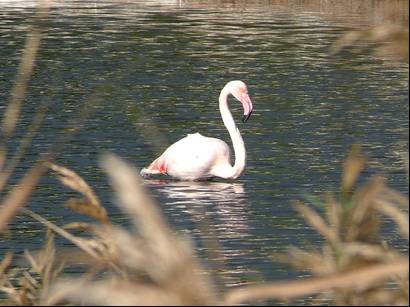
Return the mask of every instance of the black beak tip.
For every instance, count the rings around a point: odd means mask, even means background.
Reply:
[[[246,123],[250,117],[252,112],[248,114],[246,114],[243,116],[242,121],[244,123]]]

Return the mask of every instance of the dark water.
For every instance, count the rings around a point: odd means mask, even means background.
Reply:
[[[271,261],[271,254],[294,245],[315,245],[321,239],[304,224],[292,207],[292,202],[308,194],[317,195],[338,189],[343,159],[353,143],[360,143],[372,162],[364,177],[383,172],[392,187],[408,194],[406,177],[401,157],[408,149],[408,65],[393,64],[375,56],[367,49],[354,48],[329,57],[329,47],[345,30],[367,23],[361,15],[338,16],[299,11],[290,13],[267,6],[256,6],[237,10],[154,3],[121,4],[100,1],[98,5],[81,1],[51,7],[37,63],[17,131],[19,137],[23,135],[43,100],[50,99],[51,105],[40,130],[11,183],[15,183],[28,167],[60,137],[73,118],[82,113],[84,103],[91,101],[92,109],[77,135],[66,145],[56,162],[76,170],[96,189],[116,223],[127,225],[128,221],[113,204],[113,194],[105,175],[98,165],[99,154],[106,151],[117,153],[139,168],[149,163],[168,146],[189,133],[197,132],[229,141],[229,136],[220,118],[217,101],[219,92],[228,80],[241,79],[247,83],[254,103],[254,114],[246,124],[238,123],[246,145],[248,155],[246,172],[235,182],[192,183],[171,181],[145,181],[169,222],[184,234],[193,238],[198,252],[206,265],[211,266],[208,241],[217,239],[221,247],[219,257],[226,263],[222,273],[229,286],[265,279],[272,280],[296,276],[285,266]],[[35,11],[34,7],[19,8],[18,2],[6,1],[0,12],[0,109],[3,114],[12,87],[24,42]],[[30,203],[30,208],[60,225],[83,218],[61,206],[68,197],[77,195],[60,185],[50,174],[43,178]],[[9,249],[39,248],[43,241],[44,227],[22,215],[13,221],[11,238],[0,238],[0,254]],[[239,119],[241,112],[239,104],[231,102],[232,113]],[[390,229],[389,240],[400,244],[399,234]],[[14,148],[18,143],[17,137],[10,146]]]

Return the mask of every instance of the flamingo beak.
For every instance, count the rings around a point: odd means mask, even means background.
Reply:
[[[243,118],[242,120],[244,124],[250,117],[252,113],[253,109],[252,101],[247,93],[245,93],[241,95],[241,99],[240,100],[243,106],[244,112]]]

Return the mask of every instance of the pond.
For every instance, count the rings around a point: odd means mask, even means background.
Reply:
[[[401,156],[408,151],[408,65],[388,62],[367,48],[351,48],[333,56],[329,54],[329,46],[347,30],[366,25],[378,19],[385,8],[377,7],[365,12],[350,7],[330,9],[312,5],[288,6],[280,1],[257,1],[246,4],[240,1],[161,1],[52,1],[37,61],[24,104],[16,135],[10,146],[15,149],[44,100],[50,103],[40,130],[9,184],[14,184],[29,167],[60,138],[73,119],[88,111],[86,119],[78,124],[81,129],[65,146],[56,162],[76,171],[94,187],[115,222],[127,226],[130,222],[116,207],[108,180],[98,162],[100,154],[109,151],[119,155],[140,169],[150,163],[169,145],[190,133],[196,132],[224,140],[231,146],[229,135],[222,122],[218,108],[218,93],[229,80],[242,80],[247,83],[255,110],[246,124],[240,122],[242,112],[240,104],[231,99],[230,106],[248,151],[246,171],[236,181],[182,182],[171,180],[144,180],[145,184],[157,201],[168,222],[181,233],[193,239],[196,250],[207,267],[213,266],[208,241],[217,239],[220,248],[218,257],[226,264],[220,272],[228,287],[260,280],[277,280],[300,275],[284,264],[272,262],[272,253],[284,251],[292,245],[315,246],[322,239],[304,223],[292,206],[294,201],[304,199],[305,195],[322,195],[327,191],[338,191],[343,162],[353,143],[361,144],[371,163],[363,178],[379,173],[386,176],[390,186],[404,193],[408,193],[406,173]],[[3,115],[14,81],[25,40],[36,9],[31,1],[2,1],[0,25],[0,109]],[[69,196],[78,196],[62,185],[49,173],[42,180],[29,203],[32,210],[60,225],[84,218],[62,206]],[[12,222],[10,238],[0,238],[0,257],[7,250],[37,249],[43,243],[44,227],[26,216],[19,216]],[[388,228],[388,239],[401,246],[400,235]],[[399,18],[408,19],[408,13],[402,12]]]

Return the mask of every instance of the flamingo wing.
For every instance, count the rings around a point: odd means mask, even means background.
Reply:
[[[155,172],[164,173],[168,172],[167,171],[166,163],[165,159],[161,156],[160,157],[156,159],[148,166],[148,170]]]
[[[166,162],[163,156],[161,156],[156,159],[146,168],[144,168],[142,169],[140,174],[144,177],[146,177],[150,175],[161,174],[166,174],[167,171]]]
[[[229,164],[230,157],[228,144],[216,138],[205,137],[198,133],[195,134],[190,134],[186,137],[178,141],[169,147],[160,157],[153,161],[147,169],[150,174],[166,173],[173,177],[185,180],[193,180],[210,178],[214,176],[212,171],[215,165],[225,164]]]

